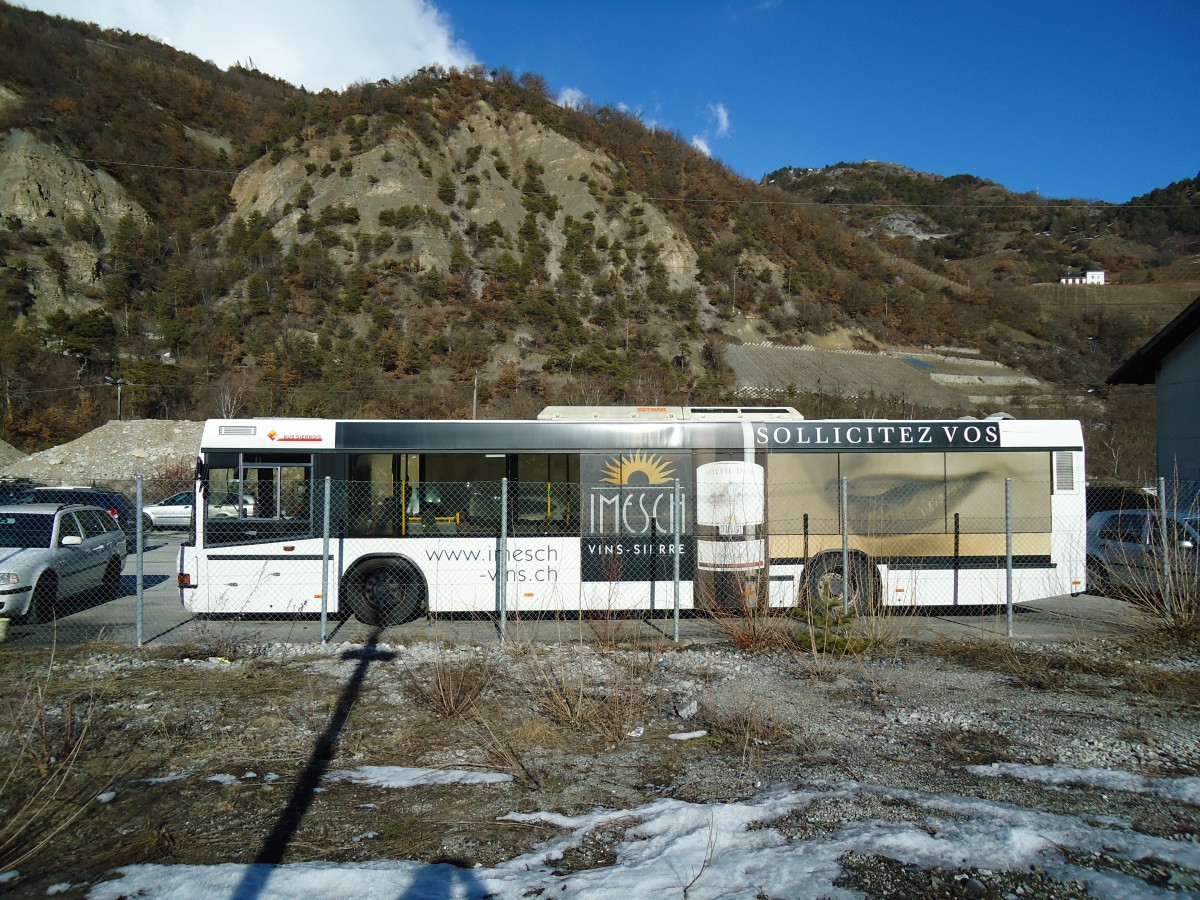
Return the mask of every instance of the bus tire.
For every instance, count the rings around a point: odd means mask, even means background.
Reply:
[[[396,559],[382,559],[367,562],[350,576],[350,603],[355,616],[366,625],[383,627],[405,623],[419,617],[426,607],[426,588],[420,573],[407,561]]]
[[[849,599],[848,607],[859,615],[874,615],[879,611],[881,587],[876,568],[859,554],[851,554],[849,558],[849,579],[843,578],[841,554],[827,554],[819,557],[811,563],[805,575],[801,592],[802,602],[812,608],[826,607],[835,603],[841,605],[848,581]]]

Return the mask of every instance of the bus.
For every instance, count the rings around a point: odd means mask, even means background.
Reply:
[[[441,614],[662,611],[668,608],[714,612],[838,601],[867,613],[890,607],[964,607],[1027,601],[1085,590],[1085,502],[1082,428],[1077,421],[1019,420],[1006,415],[949,420],[808,420],[791,407],[548,407],[534,420],[343,420],[292,418],[219,419],[205,422],[196,468],[194,522],[178,558],[181,601],[193,614],[331,614],[381,626]]]

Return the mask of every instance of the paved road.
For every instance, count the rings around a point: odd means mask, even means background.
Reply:
[[[182,608],[176,583],[178,551],[182,533],[154,532],[143,556],[143,613],[140,634],[142,646],[190,643],[211,647],[256,643],[320,643],[322,635],[320,619],[197,619]],[[1131,633],[1140,621],[1137,609],[1119,601],[1085,595],[1055,598],[1016,608],[1013,619],[1013,639],[1040,642],[1079,641],[1120,638]],[[136,557],[128,558],[117,598],[107,601],[82,599],[83,608],[47,625],[11,625],[7,642],[13,646],[28,647],[103,641],[131,647],[138,645]],[[506,638],[512,641],[554,641],[561,640],[610,641],[659,640],[674,637],[674,619],[669,617],[651,620],[536,620],[507,622]],[[941,615],[931,612],[871,619],[865,627],[886,630],[886,634],[914,640],[963,639],[1008,639],[1006,612],[990,610],[970,615]],[[381,639],[392,642],[439,638],[459,642],[495,643],[500,639],[497,623],[488,618],[421,620],[389,628]],[[717,622],[683,616],[679,629],[681,644],[725,643],[728,632]],[[352,618],[344,622],[328,621],[326,636],[330,643],[369,641],[374,630]]]

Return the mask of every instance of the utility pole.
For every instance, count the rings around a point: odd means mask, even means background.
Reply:
[[[105,375],[105,383],[111,386],[115,386],[117,390],[117,420],[122,421],[122,388],[124,384],[123,379],[117,378],[115,379]]]

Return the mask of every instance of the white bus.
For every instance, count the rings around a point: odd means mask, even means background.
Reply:
[[[785,608],[815,597],[840,597],[866,611],[888,606],[963,606],[1017,602],[1083,591],[1085,507],[1082,430],[1076,421],[1022,421],[1007,417],[934,421],[806,420],[792,408],[549,407],[536,420],[407,421],[280,419],[210,420],[204,428],[197,466],[197,512],[191,536],[181,549],[179,581],[183,606],[197,614],[320,613],[354,615],[367,624],[392,625],[424,614],[673,609],[677,565],[680,608],[719,611],[750,603]],[[210,515],[209,498],[239,495],[238,517]]]

